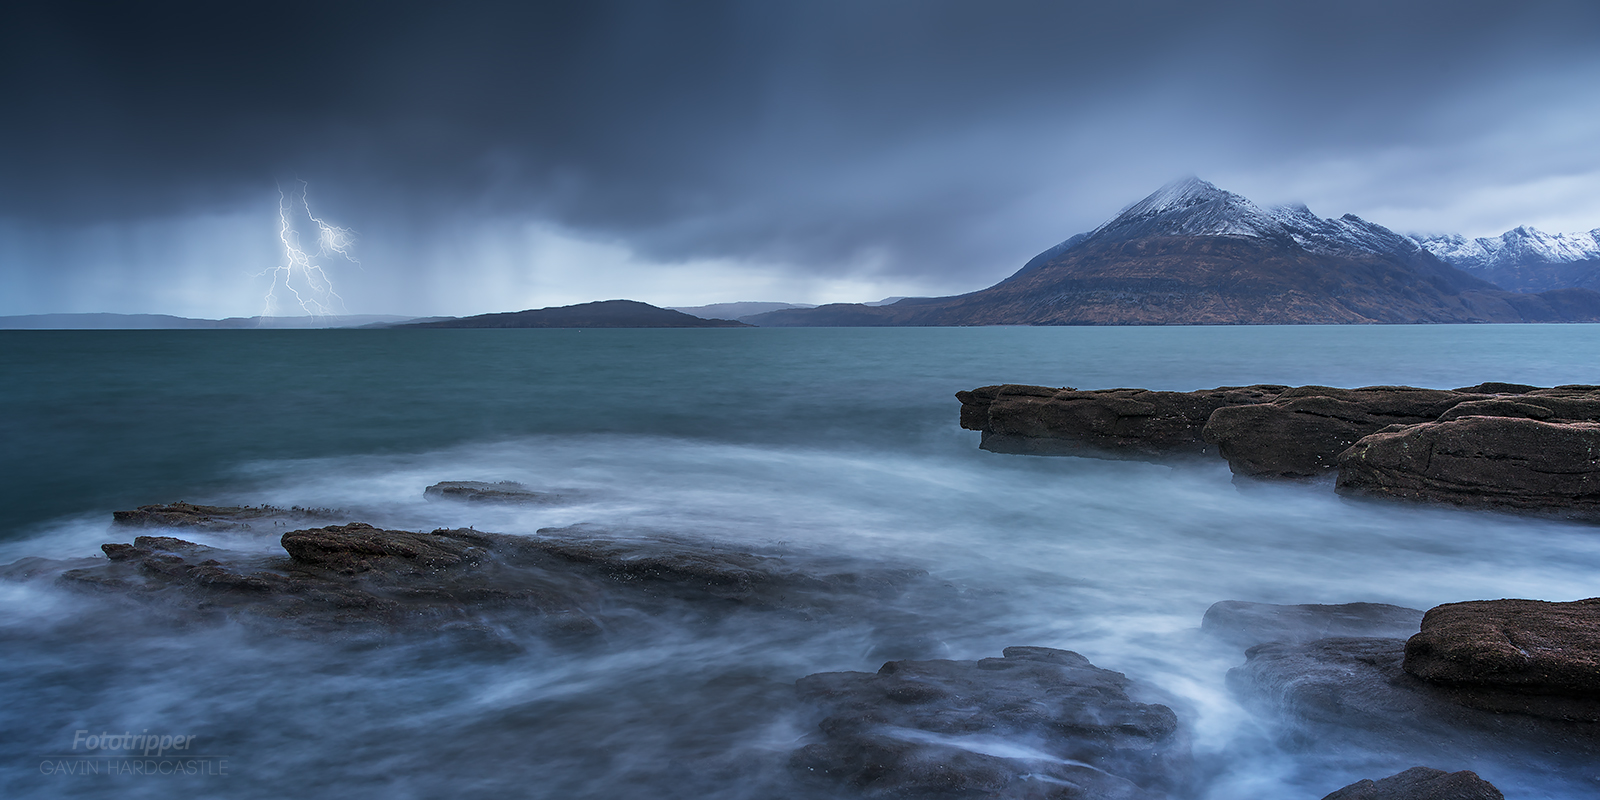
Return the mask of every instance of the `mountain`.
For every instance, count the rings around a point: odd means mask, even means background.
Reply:
[[[1600,228],[1583,233],[1549,234],[1523,225],[1498,237],[1469,239],[1459,235],[1429,236],[1412,236],[1422,247],[1450,265],[1511,291],[1534,292],[1570,288],[1600,289]]]
[[[814,308],[813,304],[800,304],[780,302],[726,302],[692,307],[670,307],[670,309],[705,319],[726,319],[737,320],[743,317],[778,310],[797,308]]]
[[[746,319],[762,326],[861,326],[1441,323],[1600,320],[1600,293],[1584,290],[1514,294],[1448,265],[1412,239],[1349,214],[1337,219],[1319,218],[1302,205],[1267,210],[1198,178],[1186,178],[1161,188],[1092,231],[1078,235],[1037,255],[1010,277],[987,289],[956,297],[907,299],[889,305],[831,304],[808,310],[781,310]]]
[[[399,328],[740,328],[749,326],[738,321],[719,319],[704,319],[677,311],[630,300],[608,300],[575,305],[513,312],[486,314],[462,318],[393,326]]]

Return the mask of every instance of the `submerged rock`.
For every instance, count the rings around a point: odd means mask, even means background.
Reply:
[[[444,481],[424,488],[424,496],[431,500],[458,500],[472,502],[547,504],[562,502],[563,497],[558,494],[534,491],[522,484],[511,481],[492,482],[468,481]]]
[[[1363,780],[1327,795],[1323,800],[1504,800],[1503,794],[1495,787],[1471,771],[1446,772],[1441,770],[1418,766],[1377,781]]]
[[[1183,393],[1130,389],[1084,390],[1001,384],[959,393],[962,428],[983,431],[982,448],[993,452],[1040,455],[1081,455],[1115,458],[1140,458],[1203,455],[1208,448],[1200,433],[1208,418],[1219,408],[1267,402],[1287,387],[1279,386],[1222,387],[1218,389]]]
[[[1338,491],[1345,494],[1451,503],[1459,505],[1526,511],[1553,511],[1592,519],[1600,518],[1600,424],[1583,422],[1559,423],[1520,417],[1465,416],[1447,421],[1386,430],[1364,438],[1339,457]]]
[[[1269,642],[1303,642],[1335,637],[1406,637],[1418,631],[1424,611],[1394,605],[1371,603],[1282,605],[1239,601],[1219,601],[1207,610],[1202,621],[1202,630],[1213,636],[1246,647]]]
[[[1166,797],[1189,784],[1191,767],[1189,744],[1170,707],[1135,701],[1129,694],[1135,688],[1123,674],[1098,668],[1078,653],[1039,647],[1010,647],[1001,657],[969,661],[890,661],[875,674],[848,672],[814,674],[796,683],[801,698],[821,716],[818,740],[803,746],[791,759],[791,768],[804,777],[854,790],[867,797],[1127,799]]]
[[[1600,597],[1565,603],[1513,599],[1445,604],[1428,611],[1419,632],[1406,643],[1403,667],[1407,673],[1430,682],[1455,688],[1457,700],[1476,708],[1600,724]]]

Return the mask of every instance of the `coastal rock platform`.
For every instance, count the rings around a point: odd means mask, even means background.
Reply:
[[[1185,392],[1162,392],[1137,389],[1084,390],[1001,384],[960,392],[962,428],[983,432],[980,447],[992,452],[1162,461],[1221,456],[1238,480],[1308,480],[1336,474],[1336,490],[1350,496],[1424,501],[1600,521],[1600,386],[1576,385],[1542,388],[1506,383],[1483,383],[1450,391],[1386,385],[1354,389],[1260,385]]]

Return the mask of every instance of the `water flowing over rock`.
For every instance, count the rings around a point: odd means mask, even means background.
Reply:
[[[1303,642],[1336,637],[1407,637],[1418,631],[1424,611],[1387,604],[1370,603],[1282,605],[1239,601],[1219,601],[1207,610],[1202,621],[1202,630],[1213,636],[1246,647],[1269,642]]]
[[[1327,795],[1323,800],[1504,800],[1503,794],[1494,786],[1471,771],[1464,770],[1452,773],[1426,767],[1415,767],[1380,780],[1363,780]]]
[[[1600,759],[1600,725],[1526,713],[1503,713],[1475,707],[1467,691],[1418,678],[1404,671],[1406,640],[1387,638],[1332,638],[1300,643],[1277,642],[1255,646],[1246,651],[1246,663],[1228,672],[1227,684],[1248,708],[1268,721],[1278,738],[1289,747],[1344,747],[1379,752],[1402,752],[1427,759],[1463,759],[1486,753],[1539,768],[1568,769]]]
[[[1136,800],[1164,798],[1188,785],[1191,767],[1189,745],[1174,713],[1164,705],[1137,702],[1129,693],[1136,688],[1123,674],[1098,668],[1078,653],[1039,647],[1009,647],[1001,657],[969,661],[890,661],[875,674],[848,672],[814,674],[798,681],[799,695],[821,715],[819,740],[803,746],[790,761],[795,772],[818,781],[850,787],[865,797],[1122,799]]]
[[[739,547],[668,533],[623,533],[586,526],[541,529],[535,536],[517,536],[460,529],[425,532],[385,530],[361,522],[289,531],[279,539],[284,555],[230,550],[167,536],[138,536],[130,543],[103,544],[106,561],[25,559],[0,572],[15,581],[54,575],[64,585],[125,601],[177,621],[229,619],[312,634],[470,630],[492,636],[497,625],[541,635],[589,634],[643,613],[719,614],[736,610],[778,611],[798,620],[888,603],[927,577],[921,569],[797,551]],[[259,509],[206,508],[207,530],[233,532],[238,518],[260,518]],[[180,517],[179,527],[197,527]]]
[[[1204,628],[1236,642],[1282,637],[1247,649],[1245,663],[1227,672],[1227,684],[1246,706],[1268,721],[1281,743],[1293,748],[1352,748],[1374,752],[1402,752],[1421,758],[1460,761],[1487,753],[1537,769],[1568,769],[1600,759],[1600,598],[1570,603],[1506,600],[1449,604],[1429,610],[1411,639],[1370,636],[1339,636],[1310,640],[1296,638],[1319,624],[1353,631],[1389,628],[1421,612],[1371,604],[1336,606],[1278,606],[1229,602],[1213,605]],[[1369,780],[1330,797],[1382,798]],[[1387,779],[1386,791],[1409,783]],[[1470,785],[1455,779],[1438,786]]]

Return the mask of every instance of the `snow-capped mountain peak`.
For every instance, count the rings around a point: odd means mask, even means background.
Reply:
[[[1209,235],[1271,236],[1276,226],[1271,217],[1244,197],[1219,189],[1211,183],[1192,176],[1170,183],[1143,199],[1131,205],[1091,233],[1091,237],[1111,237],[1127,239],[1153,235],[1182,236]]]
[[[1167,185],[1134,204],[1089,234],[1088,239],[1128,240],[1152,236],[1233,236],[1266,239],[1320,253],[1351,253],[1414,254],[1420,249],[1417,243],[1404,236],[1349,214],[1339,219],[1321,219],[1302,203],[1264,210],[1246,198],[1221,189],[1196,177],[1186,177]]]
[[[1469,239],[1459,235],[1423,236],[1413,235],[1413,239],[1425,249],[1446,262],[1463,269],[1485,270],[1532,264],[1559,264],[1600,259],[1600,229],[1577,233],[1550,234],[1528,226],[1520,226],[1499,236]]]

